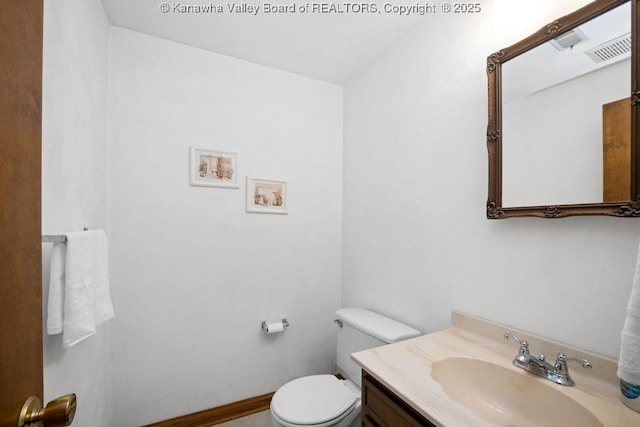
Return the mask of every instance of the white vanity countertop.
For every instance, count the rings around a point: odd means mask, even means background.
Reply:
[[[352,354],[352,358],[364,369],[434,424],[444,427],[458,427],[497,426],[496,422],[483,419],[447,395],[443,388],[431,375],[432,363],[451,357],[465,357],[477,359],[514,370],[518,374],[530,376],[533,380],[546,383],[585,407],[606,427],[640,426],[640,414],[631,410],[621,402],[618,380],[616,376],[617,362],[612,359],[590,353],[559,343],[458,312],[452,312],[452,326],[447,330]],[[547,354],[551,363],[560,350],[571,357],[586,358],[592,363],[594,369],[586,370],[576,363],[570,363],[570,373],[576,384],[572,387],[558,385],[513,366],[512,361],[518,350],[518,346],[514,341],[508,342],[502,338],[505,331],[529,342],[532,354]],[[569,417],[566,425],[572,425]],[[527,420],[530,424],[535,420]]]

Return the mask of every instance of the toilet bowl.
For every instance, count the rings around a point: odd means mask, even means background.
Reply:
[[[350,380],[342,380],[333,375],[326,374],[309,376],[296,379],[282,386],[276,393],[271,402],[271,412],[274,426],[295,427],[305,426],[320,427],[346,427],[359,424],[360,404],[360,388]]]
[[[340,379],[332,374],[306,376],[292,380],[278,389],[272,399],[270,407],[273,425],[279,427],[352,427],[360,426],[361,399],[361,369],[350,357],[351,353],[418,336],[420,332],[404,324],[367,310],[352,308],[338,310],[336,323],[340,326],[337,338],[337,363],[340,372],[345,379]]]

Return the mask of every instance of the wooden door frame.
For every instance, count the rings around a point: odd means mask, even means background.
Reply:
[[[41,242],[41,123],[43,20],[43,0],[1,0],[0,6],[0,261],[0,427],[17,425],[17,416],[24,401],[31,395],[43,398],[42,265]]]

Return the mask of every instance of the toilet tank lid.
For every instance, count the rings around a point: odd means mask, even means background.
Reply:
[[[336,311],[338,319],[366,333],[387,343],[392,343],[419,336],[419,331],[404,324],[394,320],[368,310],[357,308],[344,308]]]

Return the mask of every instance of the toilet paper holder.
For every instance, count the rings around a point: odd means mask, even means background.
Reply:
[[[261,329],[267,332],[268,328],[267,327],[268,324],[266,320],[263,320],[261,323]],[[282,318],[281,322],[283,326],[283,328],[289,327],[290,325],[286,318]]]

